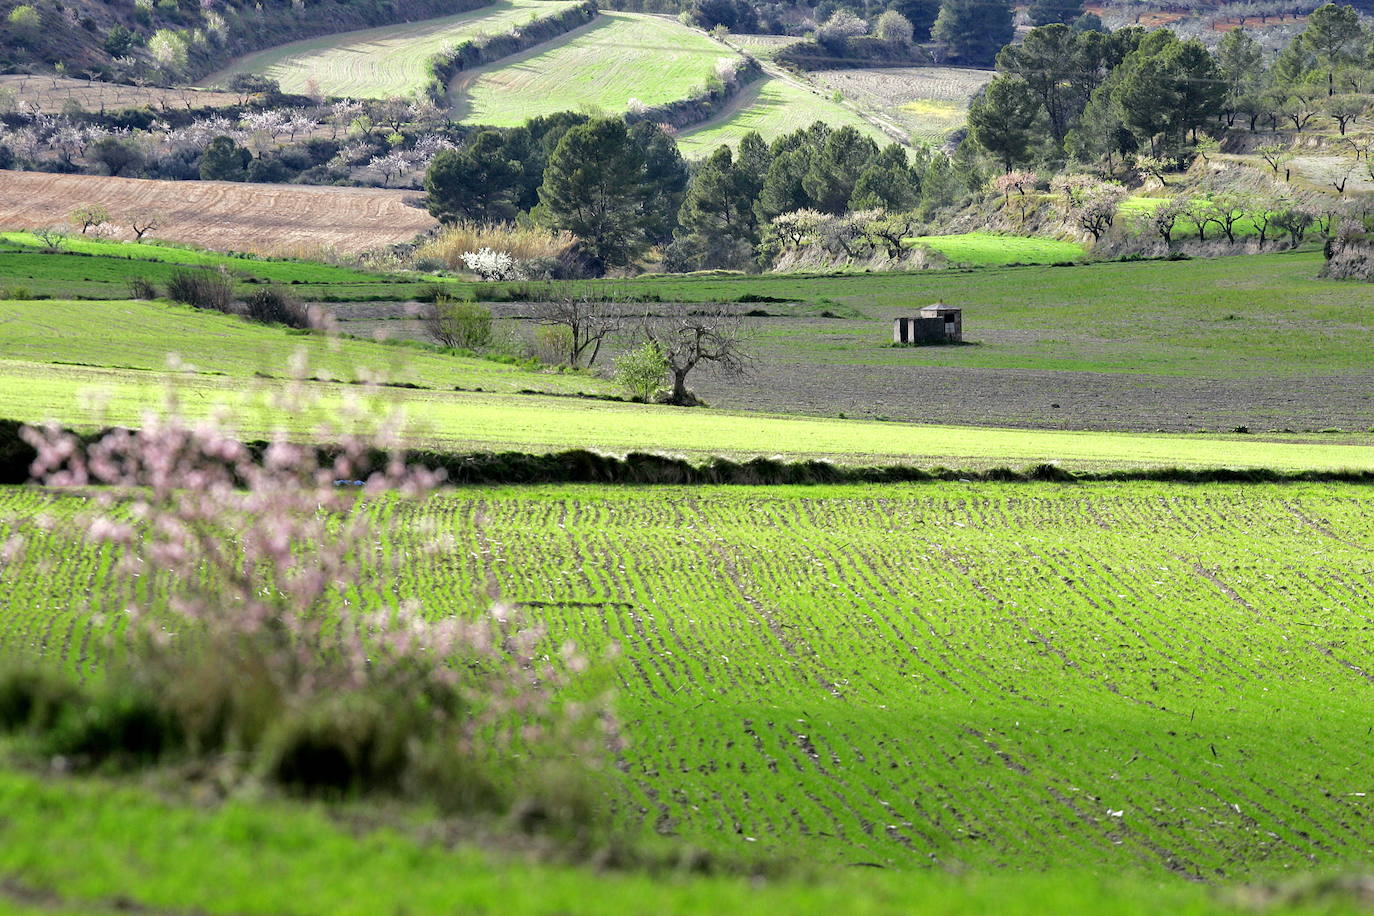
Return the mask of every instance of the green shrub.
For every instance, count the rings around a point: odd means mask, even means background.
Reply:
[[[272,286],[252,293],[245,301],[247,316],[253,320],[267,324],[279,324],[295,329],[307,329],[311,327],[311,317],[307,307],[278,287]]]
[[[647,402],[663,387],[668,371],[667,361],[661,349],[655,342],[646,341],[642,345],[618,358],[615,363],[615,381],[634,399]]]
[[[145,278],[136,278],[131,278],[128,284],[131,297],[135,299],[148,300],[152,300],[158,298],[159,292],[156,285],[151,281]]]
[[[562,365],[567,363],[572,344],[572,332],[568,327],[559,325],[540,325],[535,330],[535,353],[540,362],[552,365]]]
[[[35,668],[20,665],[0,671],[0,732],[12,732],[29,729],[40,730],[50,728],[65,708],[73,703],[79,694],[70,683],[48,672]]]
[[[167,282],[167,295],[175,301],[198,308],[226,312],[233,312],[233,281],[225,270],[188,269],[175,272]]]
[[[492,312],[487,307],[475,302],[450,299],[446,296],[440,296],[422,312],[422,322],[429,337],[437,344],[453,349],[478,350],[490,343],[492,336]]]

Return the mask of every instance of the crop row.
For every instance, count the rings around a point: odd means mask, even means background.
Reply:
[[[576,487],[452,492],[397,510],[390,549],[413,559],[397,576],[365,580],[364,604],[417,596],[432,614],[478,612],[488,586],[548,627],[551,646],[571,638],[595,657],[617,644],[618,710],[627,739],[618,809],[626,826],[678,835],[709,847],[888,865],[1033,865],[1053,860],[1220,878],[1366,857],[1374,845],[1370,806],[1374,768],[1365,752],[1367,699],[1374,680],[1371,494],[1348,486],[985,485],[600,491]],[[32,490],[4,493],[0,519],[47,511],[61,523],[15,568],[0,607],[0,645],[60,654],[76,667],[88,667],[135,586],[116,577],[110,557],[88,550],[65,531],[84,509],[71,497],[44,506]],[[67,594],[89,595],[93,607],[63,605]]]

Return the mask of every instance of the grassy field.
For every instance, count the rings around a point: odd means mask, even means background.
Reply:
[[[1176,436],[995,429],[802,417],[716,410],[693,410],[520,394],[524,390],[565,394],[609,392],[609,382],[587,374],[529,370],[505,364],[347,338],[336,342],[163,302],[0,302],[0,417],[82,424],[95,421],[83,404],[103,404],[102,422],[137,424],[150,406],[162,403],[167,384],[174,384],[184,408],[198,415],[228,405],[245,434],[260,435],[281,424],[306,437],[358,389],[337,383],[373,377],[418,388],[385,388],[387,400],[411,419],[416,442],[450,448],[543,451],[588,447],[619,453],[641,450],[701,455],[827,457],[851,463],[908,463],[982,467],[1056,461],[1075,467],[1163,466],[1168,465],[1338,469],[1374,467],[1374,447],[1344,437]],[[287,414],[268,406],[298,349],[304,351],[310,377],[323,380],[308,386],[320,401],[313,410]],[[166,375],[168,353],[177,353],[184,370]]]
[[[416,445],[459,451],[474,450],[544,452],[584,447],[615,454],[643,451],[693,456],[821,458],[848,464],[906,464],[963,468],[1022,467],[1049,461],[1074,469],[1165,467],[1230,467],[1293,470],[1365,470],[1374,468],[1374,448],[1366,438],[1168,435],[1006,429],[833,419],[719,410],[690,410],[527,394],[473,393],[473,387],[496,393],[528,389],[566,393],[598,390],[598,381],[582,377],[518,372],[497,364],[456,359],[442,367],[444,387],[425,390],[383,388],[376,400],[407,420],[408,439]],[[147,370],[110,369],[0,358],[0,417],[88,426],[97,423],[135,425],[173,389],[184,411],[198,417],[226,409],[240,434],[254,439],[280,429],[307,440],[359,395],[356,388],[335,383],[307,384],[311,408],[282,411],[279,382],[185,372],[172,375]],[[381,366],[400,379],[415,377],[400,354]],[[335,374],[347,381],[367,373],[345,370]]]
[[[46,380],[30,379],[40,389],[48,384],[75,385],[65,394],[35,394],[39,400],[56,397],[47,403],[75,408],[74,394],[81,386],[101,388],[105,379],[112,394],[127,393],[133,414],[122,416],[125,422],[138,420],[137,404],[159,404],[156,391],[169,354],[176,354],[189,374],[218,388],[219,400],[232,402],[249,379],[286,376],[297,352],[305,356],[311,377],[345,382],[372,379],[452,392],[455,387],[503,392],[525,389],[564,393],[605,391],[607,384],[587,374],[532,370],[485,359],[454,356],[428,348],[387,346],[376,342],[298,333],[257,324],[215,312],[161,302],[121,301],[110,302],[0,301],[0,374],[7,377],[4,399],[16,408],[24,397],[23,366],[45,366]],[[208,398],[212,389],[198,390],[194,397]],[[117,367],[113,373],[91,367]]]
[[[1052,873],[890,873],[869,869],[825,870],[808,877],[773,880],[673,875],[650,877],[640,873],[528,862],[466,845],[447,850],[395,831],[360,834],[316,806],[252,802],[210,807],[171,800],[153,793],[94,780],[42,780],[21,771],[0,771],[0,906],[5,913],[32,916],[57,912],[96,916],[192,907],[199,913],[253,916],[322,912],[366,916],[395,909],[397,888],[405,888],[405,912],[420,915],[461,913],[540,916],[554,912],[575,916],[652,911],[672,915],[770,911],[825,916],[834,912],[950,916],[1113,913],[1122,916],[1149,916],[1164,911],[1191,916],[1246,916],[1260,912],[1287,916],[1334,916],[1364,912],[1350,893],[1309,894],[1303,902],[1274,906],[1269,901],[1302,898],[1301,884],[1291,883],[1286,892],[1264,887],[1236,891],[1174,881],[1098,873],[1078,868]]]
[[[461,73],[454,82],[452,97],[456,116],[467,123],[514,127],[533,117],[569,110],[596,110],[614,114],[628,110],[633,99],[650,106],[685,98],[702,91],[721,60],[735,59],[737,53],[700,32],[665,17],[618,12],[603,12],[594,22],[563,37],[484,67]]]
[[[65,225],[68,213],[79,207],[101,204],[110,214],[112,223],[127,233],[131,217],[158,216],[156,237],[221,250],[242,251],[271,256],[319,257],[331,253],[356,253],[410,240],[438,224],[422,207],[408,205],[415,193],[398,190],[204,181],[168,181],[0,170],[0,228],[13,230]]]
[[[1106,875],[1083,869],[1008,874],[890,873],[869,869],[824,870],[807,877],[774,879],[661,875],[533,862],[467,845],[448,850],[393,830],[364,833],[339,823],[319,806],[241,801],[220,807],[178,802],[152,792],[90,779],[43,780],[22,772],[0,770],[0,907],[6,914],[103,916],[194,907],[196,912],[242,916],[318,913],[365,916],[394,910],[398,889],[404,888],[405,912],[422,916],[462,913],[498,916],[598,916],[607,912],[715,916],[720,913],[769,911],[828,916],[834,912],[950,916],[1113,913],[1122,916],[1150,916],[1163,910],[1191,916],[1248,916],[1260,911],[1256,901],[1299,897],[1301,884],[1280,892],[1264,887],[1234,891],[1159,879]],[[1325,893],[1295,905],[1265,906],[1262,912],[1287,916],[1338,916],[1363,912],[1349,893]]]
[[[828,322],[826,335],[790,335],[786,346],[795,356],[816,363],[1042,369],[1196,376],[1295,376],[1368,368],[1366,340],[1374,327],[1374,287],[1318,279],[1319,251],[1184,261],[1102,262],[1069,268],[1037,267],[848,275],[667,275],[575,285],[618,291],[625,295],[654,296],[665,302],[796,301],[857,307],[868,319]],[[890,317],[938,300],[962,307],[965,337],[980,345],[907,350],[890,348]],[[478,296],[492,287],[475,286]]]
[[[376,273],[311,261],[279,260],[233,256],[205,250],[151,242],[141,244],[91,240],[76,235],[64,241],[58,251],[49,251],[30,233],[4,233],[0,235],[0,295],[69,298],[116,299],[131,296],[130,281],[140,278],[161,286],[172,276],[190,267],[222,268],[238,279],[240,292],[245,294],[261,283],[289,284],[292,296],[311,301],[385,300],[400,301],[415,298],[424,286],[449,280],[421,280],[414,276]]]
[[[253,73],[276,79],[285,92],[302,93],[313,90],[328,96],[383,98],[413,95],[429,82],[428,60],[440,51],[479,36],[504,33],[535,18],[556,14],[574,5],[573,0],[497,0],[492,4],[470,12],[400,25],[346,32],[281,45],[243,57],[203,80],[208,86],[225,86],[235,75]]]
[[[882,145],[892,142],[891,138],[859,114],[822,94],[804,87],[788,78],[766,77],[743,89],[725,113],[681,132],[677,137],[680,149],[688,158],[702,158],[720,145],[736,146],[741,138],[749,132],[758,132],[766,140],[806,127],[818,120],[835,127],[852,126]]]
[[[635,489],[560,487],[459,491],[387,509],[392,549],[413,558],[400,579],[362,577],[357,607],[415,596],[433,613],[475,613],[486,603],[483,582],[545,624],[552,648],[569,638],[595,656],[616,642],[617,711],[628,742],[610,790],[618,823],[629,834],[666,835],[726,858],[789,858],[822,868],[863,862],[899,870],[968,870],[974,888],[988,872],[1048,871],[1027,887],[1069,894],[1066,872],[1163,887],[1164,898],[1198,892],[1188,879],[1224,884],[1367,864],[1374,848],[1373,764],[1364,749],[1372,647],[1357,635],[1369,625],[1372,492],[1353,486],[967,485],[954,483],[880,487]],[[105,635],[117,631],[132,588],[159,588],[119,578],[112,556],[83,545],[78,532],[89,501],[18,488],[0,493],[0,516],[12,526],[40,511],[53,520],[0,589],[0,647],[41,654],[77,670],[99,670]],[[162,904],[198,907],[210,898],[153,868],[77,871],[65,844],[120,835],[151,859],[234,843],[262,813],[232,805],[221,812],[173,812],[165,833],[151,834],[159,803],[80,786],[57,809],[99,812],[98,827],[36,829],[28,780],[5,780],[0,867],[44,886],[104,897],[129,886]],[[346,842],[309,816],[276,821],[268,836],[320,836],[299,861],[286,854],[255,897],[216,897],[216,913],[286,907],[285,880],[357,854],[384,875],[397,861],[434,861],[390,833]],[[346,890],[318,880],[300,892],[330,912]],[[440,555],[422,548],[438,528],[453,545]],[[195,823],[224,825],[182,842]],[[882,876],[863,884],[878,893],[889,889]],[[923,879],[894,885],[922,894]]]
[[[1000,235],[980,232],[971,232],[953,235],[916,237],[909,242],[928,248],[948,258],[953,264],[973,266],[1005,266],[1017,264],[1050,264],[1077,260],[1086,256],[1082,244],[1062,240],[1032,237]]]

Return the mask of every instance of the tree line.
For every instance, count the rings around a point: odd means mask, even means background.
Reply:
[[[1243,28],[1229,31],[1213,52],[1197,40],[1183,40],[1168,29],[1150,31],[1135,26],[1107,34],[1055,24],[1032,29],[1021,44],[1004,47],[996,57],[998,75],[970,107],[969,127],[972,139],[1007,171],[1030,164],[1055,170],[1068,161],[1100,163],[1110,170],[1133,156],[1175,160],[1197,149],[1201,130],[1211,127],[1302,131],[1325,118],[1344,135],[1351,124],[1365,115],[1374,86],[1374,38],[1352,7],[1328,4],[1311,13],[1301,33],[1275,57],[1266,55],[1258,41]]]
[[[795,210],[840,216],[850,211],[930,212],[949,205],[982,183],[942,153],[921,149],[914,154],[895,142],[884,146],[852,127],[832,128],[821,121],[766,143],[758,133],[746,134],[735,151],[723,146],[692,167],[683,160],[670,136],[654,125],[565,113],[532,120],[522,127],[477,131],[458,149],[438,153],[425,180],[429,211],[444,223],[528,221],[574,234],[596,269],[627,267],[653,246],[661,246],[667,271],[713,268],[750,269],[769,256],[771,221]]]

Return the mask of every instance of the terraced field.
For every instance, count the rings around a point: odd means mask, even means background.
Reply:
[[[756,131],[767,141],[822,120],[833,127],[852,126],[882,145],[892,142],[893,138],[853,110],[785,77],[764,77],[743,89],[723,114],[677,134],[678,146],[688,158],[702,158],[721,145],[736,146],[745,134]]]
[[[970,99],[994,76],[993,71],[950,67],[921,67],[917,68],[846,69],[819,71],[813,75],[816,81],[828,91],[837,91],[867,109],[884,115],[899,123],[913,138],[938,144],[953,130],[964,124]]]
[[[92,240],[77,235],[63,241],[58,251],[47,251],[42,242],[30,233],[0,233],[0,296],[25,299],[33,297],[112,299],[132,297],[131,280],[147,280],[165,291],[165,282],[188,267],[222,268],[237,280],[239,292],[245,296],[262,283],[289,284],[291,296],[308,301],[386,300],[400,302],[414,299],[434,284],[450,282],[436,278],[423,280],[414,275],[380,273],[309,261],[227,255],[201,249],[149,242],[143,243]]]
[[[158,223],[151,236],[221,250],[252,252],[272,256],[323,256],[330,252],[356,253],[410,240],[438,224],[423,208],[409,205],[415,194],[398,190],[207,181],[174,181],[0,170],[0,229],[31,229],[66,224],[66,215],[78,207],[101,204],[110,214],[113,225],[126,231],[131,217],[157,216]]]
[[[260,325],[222,314],[163,302],[119,301],[110,302],[0,301],[0,415],[42,420],[44,411],[60,419],[81,421],[80,391],[103,391],[112,397],[111,419],[136,424],[145,408],[162,403],[165,383],[173,382],[204,409],[213,403],[244,405],[246,394],[268,396],[278,387],[271,380],[288,375],[294,359],[302,358],[311,377],[339,383],[373,380],[450,392],[458,388],[510,393],[525,389],[557,393],[607,390],[608,384],[584,374],[536,371],[490,360],[456,356],[426,348],[386,346],[370,340],[336,339]],[[170,353],[177,356],[182,372],[163,377]],[[337,407],[340,386],[332,384],[333,402]]]
[[[48,114],[61,113],[72,101],[85,111],[100,112],[143,107],[180,110],[184,109],[234,106],[243,98],[237,93],[208,91],[186,88],[143,87],[62,77],[25,74],[0,74],[0,92],[14,92],[14,103],[31,105]]]
[[[435,614],[478,612],[485,582],[548,626],[551,647],[569,638],[594,654],[617,643],[618,708],[626,738],[615,810],[627,829],[669,834],[724,854],[772,853],[813,862],[912,868],[1093,868],[1173,880],[1232,881],[1366,861],[1374,847],[1374,761],[1363,751],[1374,648],[1360,634],[1374,624],[1374,540],[1368,526],[1374,492],[1350,486],[1004,485],[935,484],[892,487],[664,490],[557,488],[455,492],[384,509],[395,522],[390,549],[413,558],[399,578],[354,597],[363,606],[416,596]],[[12,526],[41,510],[58,522],[0,588],[0,647],[49,654],[82,671],[100,667],[104,635],[117,628],[134,582],[115,578],[113,556],[83,547],[73,533],[86,502],[27,489],[0,494],[0,515]],[[438,554],[424,549],[438,531],[450,546]]]
[[[534,117],[563,111],[593,109],[615,114],[630,109],[632,100],[651,106],[682,99],[701,92],[721,61],[737,58],[735,51],[672,19],[651,15],[604,11],[595,21],[561,38],[487,66],[460,73],[453,83],[451,96],[456,116],[468,123],[515,127]]]
[[[214,87],[225,86],[237,74],[255,73],[277,80],[284,91],[293,93],[320,92],[327,96],[378,98],[413,95],[429,82],[428,60],[440,51],[479,36],[502,34],[535,18],[554,15],[574,5],[573,0],[500,0],[469,12],[407,24],[346,32],[281,45],[238,59],[228,67],[205,78],[205,84]]]

